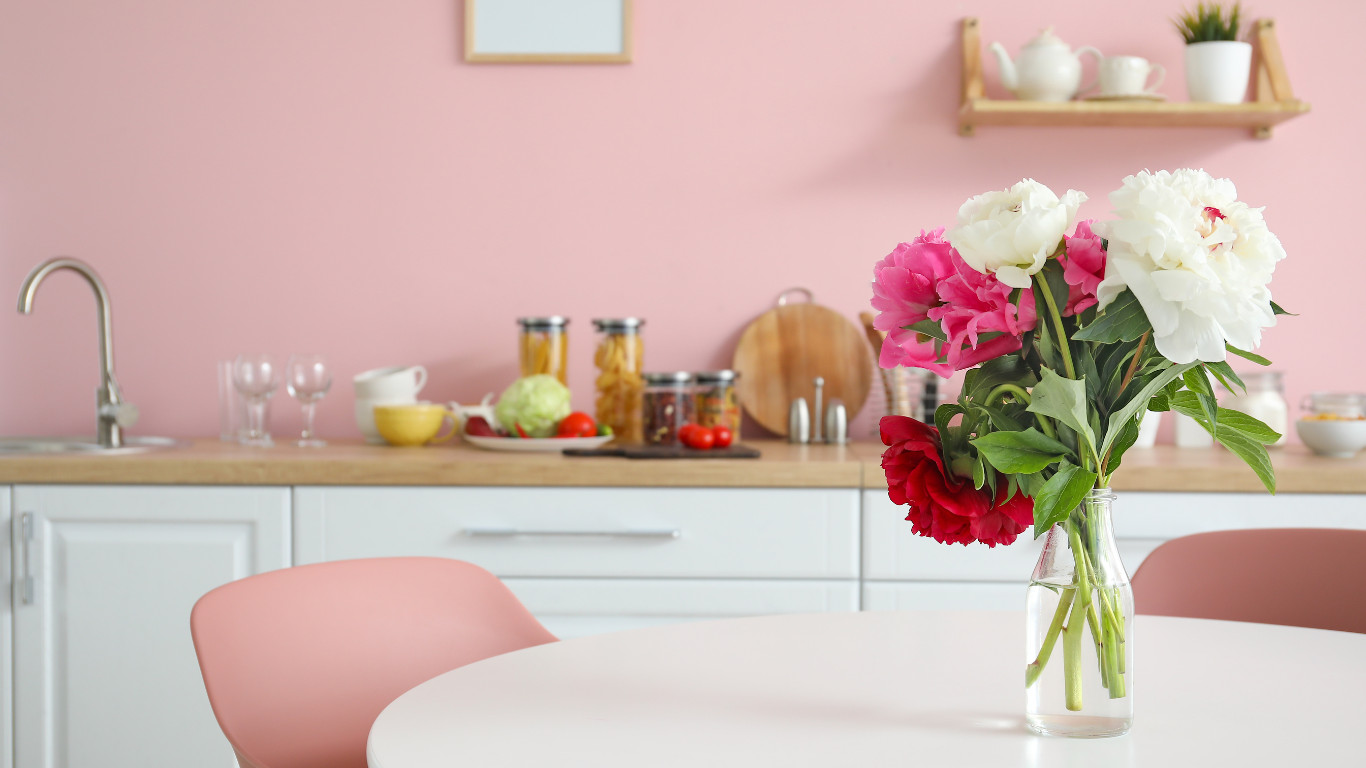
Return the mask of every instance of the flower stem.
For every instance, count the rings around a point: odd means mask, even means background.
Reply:
[[[1061,352],[1066,372],[1069,378],[1073,379],[1077,378],[1070,350],[1070,341],[1067,336],[1056,302],[1046,280],[1040,276],[1036,276],[1056,332],[1058,348]]]
[[[1075,594],[1075,589],[1063,589],[1062,593],[1054,616],[1036,659],[1027,666],[1026,675],[1026,688],[1032,686],[1042,673],[1050,657],[1070,608]]]
[[[1151,332],[1146,330],[1140,338],[1134,353],[1134,356],[1120,384],[1119,393],[1123,393],[1128,384],[1131,382],[1137,370],[1145,346]]]

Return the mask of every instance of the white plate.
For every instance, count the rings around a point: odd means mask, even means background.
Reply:
[[[463,439],[470,444],[484,450],[519,452],[557,452],[566,449],[588,449],[600,447],[613,439],[611,435],[603,436],[572,438],[520,438],[471,436],[462,432]]]

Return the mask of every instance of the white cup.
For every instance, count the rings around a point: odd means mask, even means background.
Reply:
[[[356,423],[366,442],[372,444],[381,444],[385,442],[375,426],[373,408],[378,405],[414,404],[418,402],[417,396],[427,381],[428,374],[424,366],[394,366],[367,371],[355,376],[353,382],[356,397],[355,404]]]
[[[1100,61],[1099,74],[1100,95],[1110,97],[1152,95],[1165,79],[1165,69],[1160,65],[1151,63],[1142,57],[1132,56],[1107,56]],[[1156,78],[1151,85],[1147,85],[1148,77],[1156,71]]]

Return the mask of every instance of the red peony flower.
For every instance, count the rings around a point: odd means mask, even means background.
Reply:
[[[889,489],[889,498],[898,505],[908,505],[910,509],[906,519],[911,522],[913,532],[945,544],[981,542],[993,547],[998,544],[1009,545],[1032,521],[1032,500],[1020,494],[1004,503],[1005,488],[1001,489],[994,504],[988,489],[975,489],[972,483],[946,470],[941,455],[941,442],[937,428],[910,418],[901,416],[884,416],[880,422],[881,438],[887,449],[883,454],[882,463]]]

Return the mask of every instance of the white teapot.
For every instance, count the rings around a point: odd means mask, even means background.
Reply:
[[[998,59],[1003,85],[1021,100],[1052,102],[1070,101],[1080,90],[1081,69],[1080,56],[1085,53],[1093,54],[1098,62],[1103,56],[1097,49],[1087,46],[1072,51],[1068,45],[1054,35],[1051,27],[1044,30],[1020,51],[1018,63],[1012,61],[1003,46],[999,42],[991,44],[990,49]]]

